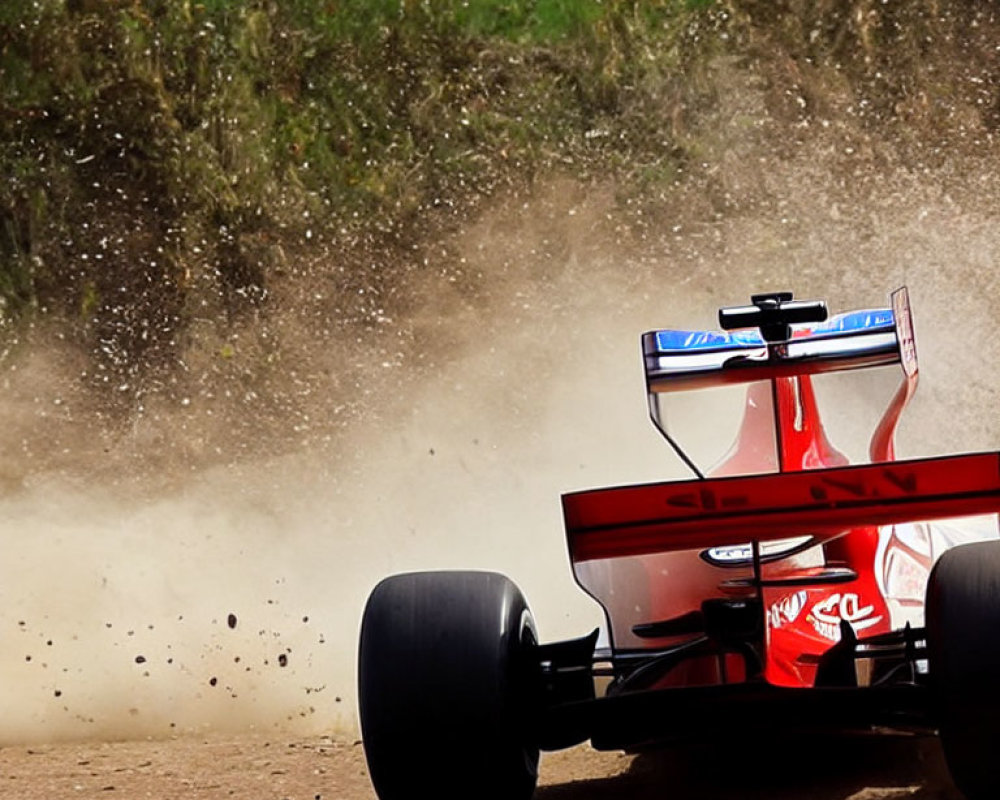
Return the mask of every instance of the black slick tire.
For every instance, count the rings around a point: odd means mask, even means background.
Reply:
[[[928,583],[925,609],[932,711],[937,722],[947,763],[955,784],[969,800],[994,800],[1000,796],[1000,624],[1000,541],[987,541],[955,547],[944,553],[933,568]]]
[[[425,797],[441,800],[475,797],[487,800],[528,800],[537,780],[538,751],[530,724],[537,700],[538,666],[533,654],[538,639],[524,596],[508,578],[491,572],[452,572],[405,573],[382,581],[369,596],[362,622],[359,655],[359,704],[362,733],[370,775],[380,800],[412,800]]]

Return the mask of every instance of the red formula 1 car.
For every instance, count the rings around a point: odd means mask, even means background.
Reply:
[[[507,800],[531,797],[540,752],[588,741],[596,748],[633,750],[677,741],[827,731],[939,732],[953,780],[970,800],[1000,797],[1000,541],[1000,452],[896,461],[893,438],[901,413],[917,386],[917,361],[906,289],[894,293],[890,307],[828,317],[825,303],[794,301],[788,292],[754,296],[751,305],[719,310],[720,331],[655,331],[642,336],[651,417],[696,479],[580,492],[562,497],[569,549],[576,582],[606,610],[606,630],[575,640],[540,645],[521,591],[502,575],[478,572],[431,572],[392,576],[373,589],[362,622],[359,669],[360,720],[371,777],[381,800],[475,796]],[[877,385],[867,377],[888,368],[896,390],[865,436],[869,446],[858,454],[839,450],[832,428],[856,435]],[[850,374],[864,379],[846,395],[837,381]],[[697,452],[717,444],[725,454],[708,463]]]

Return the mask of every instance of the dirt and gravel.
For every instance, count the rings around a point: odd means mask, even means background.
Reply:
[[[940,750],[933,739],[810,740],[803,742],[776,740],[752,747],[734,737],[723,746],[712,748],[679,747],[664,753],[631,756],[620,753],[600,753],[583,746],[543,756],[537,800],[649,800],[668,795],[673,800],[881,800],[962,800],[947,781]],[[20,800],[107,800],[114,797],[201,800],[376,800],[368,779],[361,742],[327,737],[239,735],[217,736],[159,740],[14,746],[0,749],[0,798]],[[476,797],[476,786],[469,786],[469,798]]]

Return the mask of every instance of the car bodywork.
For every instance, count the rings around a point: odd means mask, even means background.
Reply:
[[[369,771],[380,800],[427,796],[459,800],[473,787],[484,800],[529,800],[537,782],[539,753],[589,740],[596,749],[638,750],[696,738],[723,744],[760,735],[763,741],[801,733],[878,732],[938,733],[953,782],[969,800],[994,800],[1000,793],[1000,637],[1000,536],[1000,452],[898,460],[895,431],[918,382],[918,364],[906,289],[893,293],[891,306],[829,317],[824,303],[795,301],[789,293],[754,295],[750,305],[719,310],[720,331],[650,331],[642,339],[650,417],[696,478],[576,492],[562,496],[569,555],[576,580],[605,610],[606,626],[576,640],[539,644],[527,600],[513,582],[498,573],[448,570],[390,575],[374,588],[364,609],[359,644],[359,711]],[[884,403],[874,402],[879,372],[892,378]]]
[[[847,313],[828,319],[823,303],[799,303],[788,294],[757,295],[749,306],[720,310],[721,331],[652,331],[641,338],[651,419],[694,473],[695,479],[575,492],[562,498],[570,559],[577,582],[606,611],[606,633],[538,647],[543,696],[532,727],[542,749],[555,749],[589,739],[597,749],[636,749],[682,737],[723,735],[738,722],[741,732],[790,728],[932,730],[936,721],[928,698],[923,603],[928,574],[940,553],[959,543],[998,536],[996,513],[1000,507],[1000,454],[987,453],[897,461],[894,438],[901,414],[916,389],[919,372],[907,291],[894,292],[890,307]],[[827,374],[886,367],[898,373],[898,386],[871,431],[866,456],[855,464],[832,442],[820,413],[816,381]],[[711,467],[698,463],[670,430],[667,399],[722,387],[741,392],[742,409],[730,448]]]

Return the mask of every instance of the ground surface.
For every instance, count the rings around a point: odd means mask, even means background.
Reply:
[[[724,749],[682,748],[671,753],[633,757],[615,753],[598,753],[584,747],[545,756],[536,800],[641,800],[664,797],[668,786],[670,800],[765,800],[961,800],[947,780],[940,751],[934,740],[825,741],[801,739],[769,742],[748,753],[735,742]],[[368,780],[362,745],[348,740],[273,736],[209,737],[115,743],[77,743],[0,748],[0,797],[21,800],[148,798],[207,800],[236,797],[251,800],[376,800]],[[476,797],[475,787],[470,786],[469,798]]]

